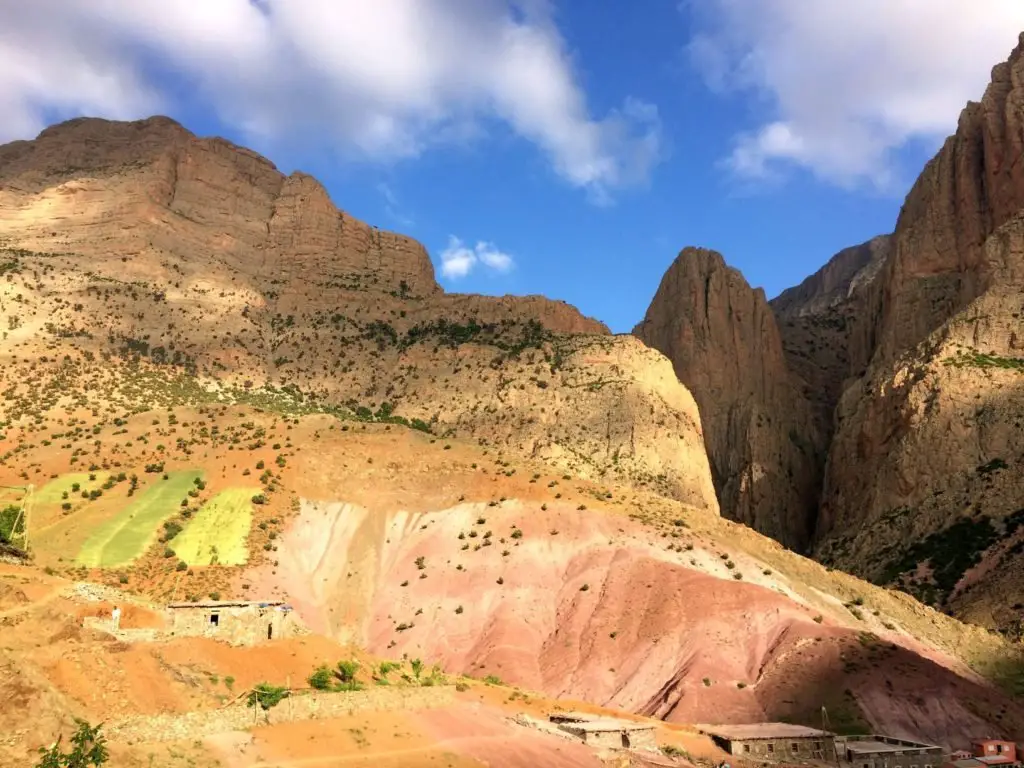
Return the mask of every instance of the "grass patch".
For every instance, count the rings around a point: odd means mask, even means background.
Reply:
[[[218,565],[232,566],[245,564],[249,558],[246,542],[252,523],[253,511],[251,499],[259,488],[232,488],[221,492],[203,506],[180,534],[174,538],[172,547],[178,558],[191,566]]]
[[[38,506],[49,505],[60,505],[64,500],[63,495],[67,493],[71,501],[82,501],[81,492],[99,489],[108,479],[110,473],[104,472],[91,473],[84,472],[64,474],[46,484],[34,494],[34,504]],[[96,479],[90,481],[90,474]],[[78,491],[74,490],[74,486],[78,486]]]
[[[194,486],[194,481],[202,476],[202,471],[171,472],[166,480],[161,480],[152,485],[115,516],[97,529],[83,545],[76,560],[77,564],[89,567],[116,568],[127,566],[143,555],[157,538],[157,528],[181,509],[181,501]]]

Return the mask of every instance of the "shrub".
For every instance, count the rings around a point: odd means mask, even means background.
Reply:
[[[88,766],[101,766],[106,764],[109,758],[105,737],[101,733],[102,724],[94,726],[83,720],[76,719],[77,729],[70,740],[72,748],[70,752],[62,752],[61,745],[63,734],[59,735],[56,742],[48,749],[39,748],[41,758],[35,768],[88,768]]]
[[[307,679],[309,685],[316,690],[325,691],[330,690],[333,684],[334,676],[330,668],[326,665],[320,665]]]
[[[355,682],[355,677],[360,665],[358,661],[354,660],[342,660],[337,663],[337,670],[335,674],[342,683],[349,684]]]

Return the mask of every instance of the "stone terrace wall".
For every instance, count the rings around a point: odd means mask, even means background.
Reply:
[[[407,688],[381,687],[359,692],[313,693],[289,697],[266,713],[261,710],[254,716],[253,708],[246,706],[243,700],[217,710],[197,711],[179,715],[165,715],[129,718],[104,728],[108,738],[129,743],[197,739],[221,733],[243,730],[260,725],[314,719],[326,719],[348,715],[355,712],[372,711],[412,710],[440,707],[452,703],[454,687],[449,686]]]

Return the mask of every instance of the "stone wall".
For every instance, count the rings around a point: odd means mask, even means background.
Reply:
[[[277,610],[273,607],[243,606],[197,607],[191,608],[179,608],[169,609],[170,625],[169,636],[200,636],[224,641],[236,645],[250,645],[270,639],[288,637],[295,634],[296,622],[293,612]],[[216,615],[217,623],[211,620]]]
[[[106,727],[105,732],[110,739],[129,743],[199,739],[217,734],[246,729],[261,725],[315,719],[326,719],[345,716],[356,712],[373,711],[412,710],[440,707],[452,703],[454,687],[449,686],[407,688],[381,687],[356,692],[324,693],[317,692],[289,697],[267,712],[246,706],[244,699],[217,710],[196,711],[178,715],[173,714],[145,717],[133,717]]]

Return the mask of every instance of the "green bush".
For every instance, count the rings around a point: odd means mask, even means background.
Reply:
[[[333,684],[334,675],[330,668],[326,665],[321,665],[307,679],[310,686],[316,690],[325,691],[330,690]]]
[[[254,707],[258,704],[265,712],[274,707],[290,694],[288,689],[283,687],[274,686],[266,682],[262,682],[255,686],[249,693],[247,700],[247,705]]]
[[[102,725],[92,726],[85,721],[76,719],[77,729],[71,740],[71,752],[62,752],[61,745],[63,734],[59,735],[56,742],[48,749],[40,748],[41,760],[36,764],[36,768],[88,768],[88,766],[101,766],[107,763],[109,756],[105,738],[100,732]]]

